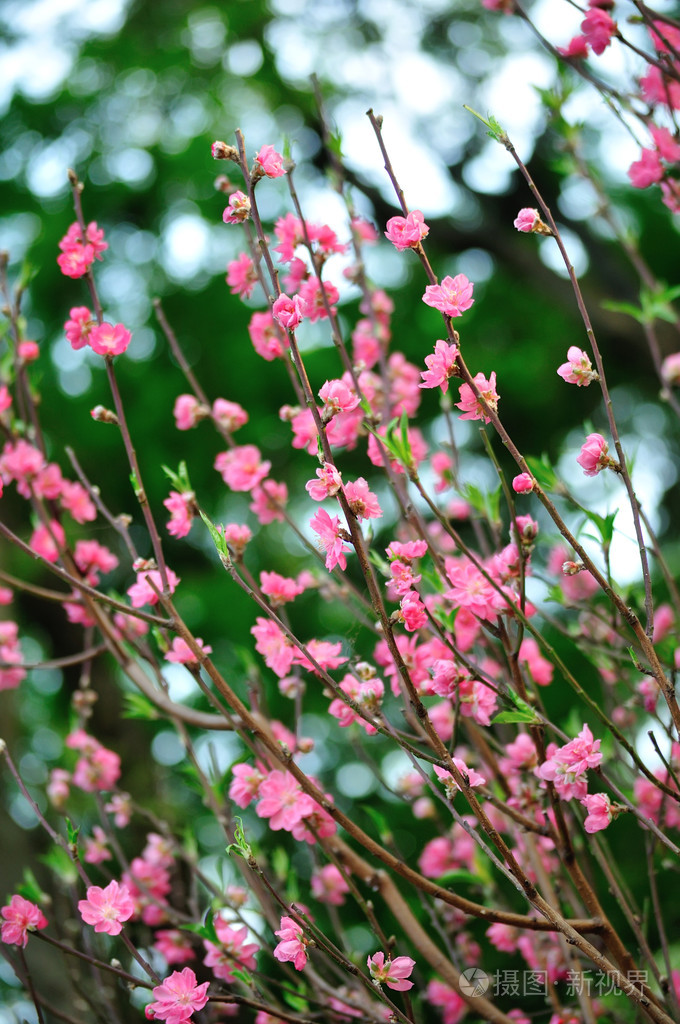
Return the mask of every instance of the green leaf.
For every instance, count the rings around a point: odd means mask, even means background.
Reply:
[[[123,698],[124,708],[122,714],[124,718],[131,719],[148,720],[146,721],[158,720],[160,716],[157,708],[147,697],[139,693],[133,692],[123,694]]]
[[[290,860],[284,848],[278,845],[271,856],[272,868],[277,876],[284,879],[288,876],[290,865]]]
[[[74,826],[70,819],[66,816],[67,837],[69,846],[73,847],[77,847],[79,833],[81,828]]]
[[[544,490],[555,490],[559,483],[559,479],[553,467],[547,454],[543,453],[540,458],[534,457],[526,457],[526,461],[529,466],[532,475]]]
[[[161,466],[162,470],[170,480],[174,488],[181,493],[186,493],[192,491],[188,473],[187,466],[185,460],[179,463],[177,474],[165,465]]]
[[[447,887],[451,886],[455,883],[467,882],[473,884],[480,884],[480,879],[474,873],[462,869],[449,872],[436,879],[436,882],[443,887]]]
[[[387,841],[392,836],[392,830],[386,817],[374,807],[367,804],[363,804],[362,809],[372,820],[378,829],[380,837],[383,842]]]
[[[234,977],[240,980],[245,984],[251,988],[253,984],[253,980],[251,976],[244,970],[237,968],[231,968],[231,972]]]
[[[39,857],[40,861],[62,881],[65,886],[69,886],[75,884],[78,879],[78,874],[74,863],[65,850],[59,846],[55,846],[47,853]]]
[[[28,867],[24,867],[23,876],[23,882],[16,886],[16,892],[24,898],[34,903],[38,904],[46,898],[33,872]]]
[[[495,715],[492,720],[492,724],[523,723],[537,723],[539,718],[531,711],[502,711]]]
[[[179,926],[180,930],[184,930],[196,935],[219,946],[220,941],[217,935],[214,920],[214,913],[211,907],[206,912],[204,919],[202,923],[186,923]]]
[[[234,832],[235,841],[227,846],[226,852],[231,855],[233,853],[246,859],[252,858],[252,850],[245,838],[242,819],[238,816],[235,820],[236,824]]]
[[[460,489],[462,497],[481,515],[491,524],[498,524],[500,521],[499,513],[501,493],[501,489],[500,485],[491,491],[483,491],[475,485],[469,483]]]
[[[231,568],[232,562],[227,543],[222,533],[220,532],[220,528],[215,526],[202,510],[199,510],[201,518],[208,529],[219,556],[220,560],[225,568]]]

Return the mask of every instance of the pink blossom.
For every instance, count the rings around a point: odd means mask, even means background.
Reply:
[[[457,757],[452,757],[452,761],[455,766],[463,777],[467,779],[467,785],[472,788],[475,788],[486,784],[486,778],[474,769],[468,767],[462,759]],[[449,771],[435,764],[434,769],[435,773],[445,784],[450,789],[456,791],[460,788],[453,776]]]
[[[34,480],[33,488],[35,495],[51,500],[55,500],[60,496],[64,483],[61,473],[60,467],[55,463],[49,463],[42,468]]]
[[[345,894],[349,892],[349,887],[343,874],[335,864],[328,864],[311,874],[311,890],[314,897],[321,902],[331,905],[338,906],[345,904]]]
[[[500,952],[513,953],[517,951],[518,929],[510,925],[504,924],[500,922],[496,922],[487,929],[486,934],[490,941]]]
[[[492,689],[479,680],[462,679],[458,688],[458,695],[460,711],[463,716],[470,717],[478,724],[486,727],[491,724],[491,715],[495,713],[497,706],[497,697]]]
[[[255,156],[255,160],[260,166],[266,176],[272,178],[283,176],[285,172],[283,165],[283,157],[275,149],[273,145],[263,145]]]
[[[165,896],[170,892],[171,886],[169,872],[163,864],[143,857],[137,857],[132,860],[129,871],[125,872],[122,877],[123,882],[128,888],[134,904],[134,913],[146,923],[153,926],[164,922],[167,915],[163,905]]]
[[[425,357],[425,362],[428,369],[421,372],[422,382],[418,387],[423,388],[434,388],[440,386],[444,394],[448,391],[449,377],[457,375],[456,361],[458,354],[458,346],[454,344],[450,345],[442,340],[436,340],[434,353]]]
[[[131,333],[120,323],[115,325],[105,322],[100,325],[92,327],[89,333],[89,343],[94,352],[103,356],[115,356],[125,353],[131,341]]]
[[[209,410],[199,402],[199,401],[194,395],[184,394],[177,397],[174,405],[173,414],[175,419],[175,423],[178,430],[188,430],[196,426],[198,422],[209,414]]]
[[[336,287],[329,281],[322,281],[315,276],[309,278],[302,283],[299,290],[299,296],[305,316],[309,318],[310,322],[328,318],[329,314],[333,316],[338,312],[335,306],[339,299],[339,293]]]
[[[49,524],[43,525],[35,529],[29,541],[29,547],[49,563],[56,563],[59,559],[59,548],[65,544],[65,533],[59,522],[52,519]]]
[[[426,237],[429,232],[429,227],[424,221],[424,217],[421,211],[415,210],[408,213],[406,217],[396,216],[389,219],[386,226],[385,237],[400,251],[417,247],[422,239]]]
[[[299,784],[290,773],[278,770],[269,773],[260,784],[256,812],[259,817],[270,819],[269,826],[274,831],[282,829],[289,831],[303,818],[313,812],[315,805],[314,800],[300,789]]]
[[[680,84],[673,78],[663,72],[659,67],[651,65],[645,76],[640,79],[640,89],[643,97],[650,105],[659,104],[676,109],[680,108]]]
[[[38,906],[19,895],[14,893],[9,903],[2,908],[0,912],[4,920],[2,924],[0,933],[1,941],[7,944],[14,944],[25,948],[27,944],[29,931],[44,929],[49,923]]]
[[[288,266],[288,272],[283,278],[283,286],[286,293],[295,293],[299,291],[303,283],[307,279],[309,272],[306,263],[298,257],[294,257],[290,262]]]
[[[296,295],[291,298],[282,293],[275,301],[272,307],[272,314],[275,320],[279,322],[283,327],[289,330],[294,330],[303,320],[306,310],[304,303],[300,296]]]
[[[264,571],[259,574],[262,593],[269,597],[272,606],[277,607],[290,601],[303,592],[305,588],[294,579],[285,577],[275,572],[268,572]]]
[[[169,1024],[187,1024],[194,1013],[204,1008],[208,1001],[209,981],[198,985],[195,973],[186,966],[181,972],[175,971],[158,986],[153,989],[154,1002],[147,1007],[154,1019],[164,1020]]]
[[[319,392],[319,396],[324,403],[324,416],[332,416],[342,412],[349,412],[357,408],[359,404],[359,398],[350,386],[341,379],[336,379],[325,382]]]
[[[450,562],[447,566],[447,574],[452,584],[451,589],[445,592],[444,596],[453,602],[456,607],[467,609],[479,618],[491,620],[506,609],[507,605],[502,596],[472,563],[466,561],[461,563]]]
[[[383,513],[376,495],[369,488],[367,482],[363,477],[359,477],[356,481],[345,484],[343,490],[350,508],[359,521],[366,519],[378,518],[382,517]]]
[[[514,226],[518,231],[528,233],[532,232],[535,226],[540,219],[540,216],[537,209],[532,208],[522,208],[514,221]]]
[[[333,464],[326,462],[322,467],[316,470],[316,475],[318,479],[309,481],[305,484],[305,488],[315,501],[322,501],[327,497],[335,495],[340,489],[343,481],[339,472]]]
[[[227,266],[226,282],[229,286],[232,294],[236,294],[243,298],[249,298],[258,280],[256,268],[251,258],[245,253],[240,253],[237,259],[230,262]]]
[[[496,389],[496,373],[492,372],[488,381],[481,372],[476,374],[473,380],[481,398],[477,397],[469,384],[465,383],[459,387],[460,402],[455,405],[462,411],[461,420],[471,419],[476,420],[482,419],[486,423],[490,423],[490,417],[487,413],[486,405],[495,413],[500,399]],[[482,406],[481,399],[485,400],[486,406]]]
[[[86,274],[94,261],[94,251],[92,245],[78,245],[60,254],[57,258],[57,262],[61,271],[65,276],[75,279],[80,278]]]
[[[225,540],[235,558],[241,558],[249,541],[252,539],[252,532],[248,526],[244,524],[230,523],[224,525],[222,532]]]
[[[154,936],[154,947],[164,958],[168,965],[188,963],[196,957],[188,933],[175,929],[157,930]]]
[[[612,819],[611,801],[608,795],[603,793],[596,793],[598,794],[586,795],[580,802],[585,806],[588,813],[584,823],[585,831],[590,834],[603,830],[611,823]]]
[[[532,637],[525,637],[520,646],[519,653],[519,660],[527,665],[528,670],[535,683],[539,685],[545,686],[550,684],[552,680],[554,671],[553,665],[542,656],[537,641]]]
[[[93,925],[96,932],[104,932],[113,936],[118,935],[122,930],[123,923],[133,916],[134,906],[128,887],[113,880],[104,888],[97,886],[90,886],[87,890],[87,899],[78,901],[78,909],[85,924]]]
[[[655,150],[642,148],[639,160],[632,163],[628,169],[627,173],[633,186],[642,189],[659,182],[663,179],[665,173],[659,153]]]
[[[649,127],[657,149],[661,157],[665,160],[671,163],[676,163],[680,161],[680,145],[666,127],[658,127],[652,124]]]
[[[132,812],[131,799],[129,794],[125,793],[114,793],[106,804],[104,808],[106,812],[113,815],[115,824],[117,828],[125,828],[129,823]]]
[[[427,985],[426,998],[432,1005],[441,1009],[443,1017],[443,1024],[458,1024],[466,1014],[469,1008],[467,1003],[457,991],[439,980],[434,979]]]
[[[247,763],[242,763],[232,766],[232,772],[233,778],[229,790],[229,796],[240,808],[245,809],[258,796],[259,786],[265,777],[259,769]]]
[[[280,244],[274,247],[274,251],[279,253],[281,261],[285,263],[292,261],[296,247],[304,242],[304,234],[301,221],[292,213],[288,213],[283,217],[279,218],[276,222],[274,232]]]
[[[218,398],[213,402],[212,411],[212,417],[216,424],[226,431],[232,433],[248,422],[248,414],[244,408],[239,404],[222,398]]]
[[[74,350],[80,349],[86,346],[89,342],[89,337],[91,329],[96,325],[96,321],[90,310],[86,307],[75,307],[70,310],[69,319],[65,322],[64,327],[66,337]]]
[[[168,532],[173,536],[179,538],[187,536],[191,528],[195,498],[193,492],[180,493],[175,491],[171,491],[169,497],[162,502],[172,516],[167,524]]]
[[[571,39],[566,47],[557,47],[559,53],[564,57],[568,59],[587,59],[589,52],[588,40],[582,35],[577,35]]]
[[[581,24],[581,30],[596,55],[601,55],[610,44],[612,37],[618,31],[616,23],[605,10],[597,8],[591,8]]]
[[[256,970],[255,954],[259,951],[259,946],[255,943],[247,943],[248,930],[246,926],[235,928],[228,922],[223,919],[220,914],[215,914],[214,919],[215,929],[220,945],[207,941],[203,944],[208,954],[203,963],[212,969],[216,977],[226,982],[235,982],[234,968],[244,970]]]
[[[608,445],[604,438],[599,433],[593,433],[587,437],[576,460],[587,476],[595,476],[603,469],[614,464],[614,460],[608,456]]]
[[[275,933],[281,940],[273,950],[275,958],[281,962],[292,962],[296,970],[302,970],[307,963],[307,955],[306,948],[309,941],[305,939],[302,927],[290,917],[282,916],[280,923],[280,928]]]
[[[160,572],[156,570],[145,570],[137,573],[137,582],[128,589],[127,593],[131,600],[132,607],[140,608],[147,604],[155,605],[159,599],[158,595],[147,580],[147,576],[151,580],[158,591],[163,592],[163,586]],[[170,595],[174,592],[181,579],[169,568],[166,571],[168,583],[168,588]]]
[[[680,51],[680,30],[672,25],[659,19],[658,21],[653,22],[653,26],[649,29],[654,45],[658,52],[670,53],[672,49]]]
[[[165,655],[165,660],[173,663],[194,666],[198,666],[198,660],[196,655],[183,638],[177,636],[173,638],[171,648]],[[195,638],[195,642],[204,655],[209,655],[212,651],[211,646],[204,644],[201,638]]]
[[[228,204],[223,213],[223,221],[228,224],[241,223],[249,219],[251,208],[250,198],[241,191],[237,190],[229,197]]]
[[[76,762],[71,783],[86,792],[106,791],[113,789],[120,776],[120,758],[116,753],[105,748],[94,739],[90,738],[95,746]]]
[[[97,510],[86,488],[78,482],[63,481],[59,498],[61,507],[69,512],[76,522],[81,523],[95,521],[97,514]]]
[[[567,362],[563,364],[558,368],[557,373],[567,382],[576,384],[578,386],[587,386],[594,380],[598,379],[597,371],[593,371],[592,365],[587,353],[575,346],[570,346],[567,353]]]
[[[513,478],[512,483],[513,490],[517,493],[530,493],[533,489],[535,481],[530,474],[525,472],[518,475]]]
[[[6,385],[0,385],[0,416],[9,409],[11,408],[12,402],[12,398]]]
[[[360,241],[365,244],[375,244],[379,237],[378,232],[374,226],[368,221],[360,217],[354,216],[351,221],[351,228],[353,232]]]
[[[264,525],[275,521],[284,522],[285,518],[284,510],[288,500],[288,491],[285,483],[275,481],[271,479],[264,479],[261,485],[255,487],[251,492],[252,502],[248,507],[257,517],[259,522]]]
[[[367,964],[372,980],[378,984],[384,984],[391,989],[398,991],[406,991],[413,987],[413,982],[407,980],[410,976],[415,965],[415,960],[407,956],[399,956],[393,960],[389,959],[385,960],[385,954],[380,951],[367,958]]]
[[[312,639],[306,643],[306,649],[308,656],[296,648],[293,658],[293,662],[312,672],[317,671],[310,660],[311,657],[323,669],[334,669],[345,663],[348,659],[341,654],[342,646],[342,641],[334,642]]]
[[[346,543],[341,535],[341,529],[338,515],[332,517],[321,507],[310,520],[310,526],[317,533],[321,547],[326,552],[325,567],[330,571],[338,564],[342,570],[346,570]]]
[[[62,253],[57,258],[58,264],[64,275],[73,278],[80,278],[88,271],[94,260],[101,258],[101,253],[108,248],[108,244],[104,240],[104,231],[98,228],[94,221],[87,225],[84,238],[79,224],[75,223],[70,226],[65,236],[60,240],[59,247]]]
[[[380,678],[374,677],[361,681],[351,674],[346,674],[339,685],[339,689],[355,702],[360,705],[370,714],[376,713],[379,709],[384,693],[384,686]],[[353,710],[342,698],[335,698],[329,705],[329,713],[338,720],[340,727],[346,728],[355,722],[363,728],[368,735],[374,735],[378,730]]]
[[[600,740],[594,740],[591,732],[586,724],[577,737],[558,749],[552,743],[548,748],[548,757],[545,762],[534,769],[534,774],[539,778],[553,782],[558,793],[562,799],[569,800],[575,797],[581,801],[585,796],[587,785],[584,776],[588,769],[596,767],[601,763]]]
[[[285,677],[290,671],[293,661],[295,650],[290,642],[285,636],[278,625],[269,619],[258,617],[256,621],[256,625],[251,628],[251,632],[256,639],[256,650],[265,658],[265,662],[279,678]]]
[[[85,851],[83,856],[83,860],[88,863],[99,864],[112,859],[112,855],[108,847],[108,838],[101,826],[95,825],[93,829],[93,836],[85,838]]]
[[[54,807],[60,810],[64,807],[70,795],[70,789],[69,785],[71,778],[70,772],[57,768],[52,770],[46,789],[48,798]]]
[[[405,627],[408,632],[415,632],[427,624],[427,616],[425,607],[422,603],[417,592],[411,589],[402,599],[400,606],[400,617],[403,619]]]
[[[470,308],[474,301],[472,297],[473,285],[464,274],[458,274],[454,279],[447,275],[439,285],[433,285],[427,286],[423,299],[426,304],[439,310],[450,317],[457,317]]]
[[[254,444],[234,447],[217,455],[213,467],[221,474],[224,481],[232,491],[250,491],[259,484],[267,475],[271,466],[271,461],[261,461],[261,455],[259,450]]]

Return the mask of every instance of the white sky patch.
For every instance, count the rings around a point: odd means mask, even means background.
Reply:
[[[160,251],[163,267],[171,278],[178,281],[184,281],[194,277],[202,268],[209,249],[210,237],[210,227],[202,217],[197,214],[188,212],[169,217],[162,230]]]

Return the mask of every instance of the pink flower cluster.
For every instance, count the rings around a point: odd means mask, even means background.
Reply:
[[[75,766],[71,780],[74,785],[86,792],[96,792],[113,789],[120,776],[120,757],[114,752],[106,748],[94,737],[79,728],[68,735],[65,740],[66,746],[79,752],[80,756]]]
[[[302,970],[307,963],[307,948],[309,940],[305,938],[302,927],[293,919],[287,916],[282,916],[280,923],[280,929],[274,933],[281,939],[273,951],[275,958],[281,962],[292,962],[295,970]]]
[[[4,663],[4,667],[0,667],[0,691],[17,688],[26,675],[26,670],[20,667],[23,660],[23,656],[19,644],[17,623],[10,620],[2,620],[0,624],[0,662]]]
[[[62,254],[57,257],[58,264],[63,274],[71,278],[79,278],[85,275],[96,259],[102,259],[101,254],[108,248],[108,244],[104,240],[104,233],[94,221],[88,224],[83,235],[80,225],[76,222],[71,225],[66,234],[58,244]]]
[[[255,943],[247,943],[248,929],[245,925],[237,929],[220,915],[216,914],[213,919],[219,945],[207,940],[203,942],[207,954],[203,962],[205,966],[210,967],[216,977],[228,983],[236,980],[233,969],[248,970],[256,970],[255,954],[259,951],[259,946]]]
[[[564,800],[570,800],[575,797],[581,801],[586,795],[588,785],[585,776],[587,769],[597,767],[603,759],[600,750],[601,739],[594,740],[588,725],[584,725],[577,737],[558,749],[555,744],[549,744],[546,761],[535,769],[536,777],[553,783],[558,794]]]
[[[339,684],[339,689],[364,710],[369,717],[378,713],[384,694],[384,683],[375,675],[361,680],[348,673]],[[363,728],[367,735],[374,735],[377,731],[376,727],[355,711],[341,697],[336,697],[331,702],[328,709],[330,714],[337,719],[342,728],[348,727],[355,722]]]
[[[472,297],[473,285],[464,274],[458,274],[453,278],[446,276],[440,284],[427,286],[423,299],[426,304],[437,309],[449,317],[458,317],[472,306],[474,301]]]
[[[230,797],[241,807],[246,808],[253,800],[257,800],[255,811],[258,817],[268,819],[271,831],[283,830],[292,833],[294,838],[313,845],[316,841],[314,834],[307,826],[311,823],[319,836],[326,837],[335,834],[336,825],[331,815],[309,795],[304,792],[292,774],[281,770],[275,770],[265,773],[246,764],[239,764],[232,769],[233,779],[229,792]]]
[[[127,349],[131,341],[131,333],[120,323],[114,325],[105,321],[99,325],[90,310],[86,307],[75,307],[70,310],[69,318],[64,325],[65,334],[73,349],[77,350],[88,346],[99,355],[112,357],[123,354]]]
[[[406,980],[410,977],[416,962],[408,956],[400,956],[393,959],[386,959],[384,953],[380,951],[368,957],[367,964],[372,980],[378,984],[383,984],[396,991],[406,991],[413,987],[413,982]]]

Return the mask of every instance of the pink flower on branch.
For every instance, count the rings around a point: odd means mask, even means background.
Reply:
[[[282,176],[286,173],[283,164],[283,157],[275,149],[273,145],[263,145],[255,157],[256,162],[267,177],[274,178]]]
[[[91,348],[98,354],[105,356],[115,356],[125,353],[131,341],[131,333],[121,323],[115,325],[105,322],[100,325],[91,328],[88,339]]]
[[[341,412],[350,412],[357,408],[360,400],[352,388],[342,379],[327,380],[319,391],[319,396],[324,403],[324,409],[323,414],[326,419]]]
[[[289,330],[294,330],[302,321],[306,311],[306,306],[298,294],[291,298],[283,293],[274,302],[272,308],[272,314],[275,320],[279,322],[283,327]]]
[[[541,219],[537,209],[531,208],[522,208],[519,212],[514,222],[514,226],[518,231],[528,233],[532,232],[536,223]]]
[[[642,148],[639,160],[633,162],[628,169],[627,173],[633,187],[642,189],[659,182],[664,178],[665,172],[659,153],[655,150]]]
[[[400,251],[404,251],[408,248],[416,248],[429,232],[429,227],[424,221],[424,217],[421,211],[415,210],[408,213],[406,217],[396,216],[389,219],[386,226],[385,237]]]
[[[305,488],[315,501],[322,501],[327,497],[333,496],[339,491],[342,484],[341,475],[334,465],[328,462],[316,471],[317,480],[310,480],[305,484]]]
[[[241,223],[245,221],[250,217],[251,205],[249,197],[239,190],[233,193],[228,200],[228,205],[223,212],[223,221],[228,224]]]
[[[0,933],[1,941],[7,944],[13,944],[26,948],[29,932],[45,928],[49,923],[38,906],[16,893],[7,905],[0,910],[3,920]]]
[[[388,958],[386,961],[384,952],[377,952],[372,956],[368,956],[367,963],[372,980],[378,984],[383,984],[396,991],[406,991],[413,987],[413,983],[408,980],[415,965],[415,960],[407,956],[400,956],[392,960]]]
[[[608,444],[600,434],[594,433],[587,437],[576,460],[587,476],[595,476],[605,468],[618,468],[618,463],[608,455]]]
[[[579,386],[587,386],[593,381],[599,379],[597,372],[593,370],[592,365],[587,353],[575,346],[570,346],[567,353],[567,361],[558,368],[557,372],[566,382],[573,383]]]
[[[442,340],[436,340],[434,353],[425,357],[425,362],[428,369],[421,372],[422,382],[418,387],[423,388],[430,388],[441,387],[443,393],[448,392],[449,378],[457,375],[456,361],[458,354],[458,347],[454,344],[450,345]]]
[[[458,274],[455,278],[445,277],[439,285],[431,285],[427,287],[422,301],[439,310],[444,314],[451,317],[457,317],[470,308],[474,301],[472,297],[473,285],[464,274]]]
[[[304,793],[295,779],[290,773],[278,770],[274,770],[265,777],[259,786],[256,812],[259,817],[269,819],[269,826],[274,832],[282,829],[289,831],[303,819],[314,812],[316,805],[312,797]]]
[[[366,519],[383,517],[383,513],[376,495],[369,489],[367,481],[361,476],[356,481],[345,484],[343,490],[348,503],[351,510],[360,521]]]
[[[271,467],[271,462],[267,461],[262,462],[259,450],[254,444],[234,447],[217,455],[213,467],[221,474],[224,481],[232,491],[251,491],[266,477]]]
[[[182,664],[195,667],[198,665],[198,658],[183,638],[177,636],[173,638],[171,648],[165,653],[165,660],[177,664]],[[204,644],[201,638],[196,638],[196,644],[205,655],[212,653],[212,649],[210,645]]]
[[[64,327],[66,337],[74,350],[80,349],[86,346],[89,342],[89,333],[96,324],[96,320],[90,310],[86,307],[75,307],[70,310],[69,319],[65,322]]]
[[[283,916],[280,922],[280,929],[274,933],[281,940],[273,950],[275,958],[281,962],[292,962],[295,970],[302,970],[307,963],[307,949],[308,941],[305,937],[301,926],[289,916]]]
[[[188,1024],[194,1012],[202,1010],[208,1001],[209,981],[198,985],[195,973],[186,966],[181,972],[175,971],[158,986],[153,989],[154,1002],[147,1007],[147,1014],[153,1019],[163,1020],[170,1024]]]
[[[533,489],[534,485],[534,481],[529,473],[521,473],[513,478],[512,483],[513,490],[517,493],[530,493]]]
[[[600,8],[593,7],[588,12],[580,26],[584,36],[596,55],[600,56],[610,44],[612,38],[618,31],[617,24],[608,13]]]
[[[585,831],[590,834],[603,830],[611,823],[613,817],[610,798],[607,794],[601,793],[586,795],[580,802],[584,805],[588,813],[584,823]]]
[[[462,411],[461,420],[471,419],[476,420],[482,419],[486,423],[490,423],[490,418],[485,407],[482,403],[482,398],[491,411],[496,412],[500,397],[496,390],[496,373],[492,372],[488,381],[480,371],[473,379],[475,385],[480,395],[479,399],[469,384],[465,383],[459,387],[460,402],[455,405]]]
[[[342,570],[346,570],[346,558],[345,551],[349,549],[343,536],[344,530],[341,529],[338,515],[332,517],[323,509],[319,509],[310,521],[310,526],[317,533],[320,545],[326,553],[325,567],[330,571],[338,564]]]
[[[137,582],[126,591],[134,608],[140,608],[147,604],[155,605],[159,599],[158,594],[150,584],[148,580],[152,582],[159,592],[163,593],[163,586],[160,572],[156,570],[145,570],[137,573]],[[169,567],[166,571],[169,593],[173,593],[181,580]]]
[[[117,935],[122,931],[123,923],[131,918],[134,912],[134,902],[127,887],[113,880],[104,888],[97,886],[90,886],[87,890],[87,899],[78,901],[78,909],[84,922],[89,925],[93,925],[96,932],[103,932],[113,936]]]

